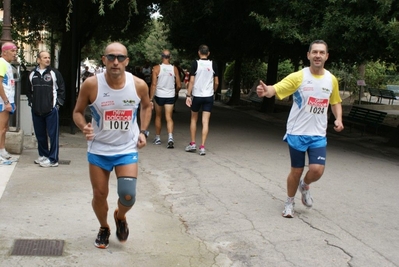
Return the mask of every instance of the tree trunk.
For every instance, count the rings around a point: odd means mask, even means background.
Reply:
[[[80,30],[78,26],[78,1],[75,1],[73,8],[74,9],[71,15],[71,30],[63,33],[62,38],[61,48],[59,62],[59,70],[64,78],[66,93],[65,103],[63,107],[60,112],[60,124],[68,126],[69,124],[72,133],[74,133],[75,127],[72,117],[72,112],[76,103],[76,100],[78,88],[77,79],[80,72],[80,43],[78,40]]]
[[[398,125],[395,130],[392,134],[388,142],[388,144],[394,147],[399,147],[399,125]]]
[[[242,61],[242,57],[239,57],[235,59],[234,69],[233,88],[232,96],[229,102],[227,103],[230,105],[237,105],[240,103],[241,91],[240,85],[241,83],[241,75]]]
[[[226,63],[224,62],[219,62],[217,63],[218,67],[218,72],[219,76],[218,77],[219,81],[219,85],[217,90],[216,92],[215,99],[216,101],[220,101],[221,99],[222,89],[225,88],[224,73]]]
[[[365,73],[366,63],[361,63],[358,68],[359,76],[360,80],[365,80]],[[364,96],[364,86],[359,86],[359,96],[358,101],[359,99],[359,104],[361,104],[361,100]]]
[[[276,83],[277,82],[278,62],[279,59],[277,53],[276,55],[275,51],[270,51],[269,54],[268,62],[268,66],[266,82],[267,85],[272,85]],[[269,98],[264,97],[261,107],[261,112],[268,113],[272,113],[274,112],[275,102],[275,97]]]

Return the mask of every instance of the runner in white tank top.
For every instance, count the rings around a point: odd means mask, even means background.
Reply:
[[[83,133],[88,141],[88,150],[87,155],[89,163],[89,172],[93,193],[92,206],[101,227],[93,244],[98,248],[106,249],[109,245],[110,227],[108,223],[108,206],[107,197],[109,193],[109,180],[111,171],[115,169],[115,173],[117,177],[117,185],[118,201],[111,201],[118,204],[113,214],[115,222],[116,236],[121,243],[128,240],[129,230],[125,215],[134,205],[136,198],[136,188],[138,172],[138,149],[145,146],[148,135],[147,129],[151,120],[152,108],[149,98],[149,90],[145,81],[124,71],[129,62],[126,46],[116,42],[107,46],[102,57],[102,61],[106,68],[105,72],[88,78],[82,85],[73,113],[73,118],[76,125]],[[89,105],[93,119],[91,123],[86,122],[86,109]],[[140,128],[138,127],[137,116],[140,103]]]
[[[154,66],[152,74],[151,90],[150,96],[153,100],[155,111],[155,137],[152,144],[159,145],[161,144],[162,112],[164,108],[165,111],[165,117],[168,135],[167,148],[174,148],[174,142],[173,133],[174,123],[172,118],[175,101],[175,97],[181,88],[181,82],[178,68],[170,63],[171,54],[169,50],[163,50],[161,56],[163,62],[159,65]]]
[[[257,93],[259,97],[271,97],[275,95],[281,99],[293,94],[293,103],[287,123],[287,130],[284,140],[286,140],[289,146],[291,162],[291,170],[287,178],[287,200],[281,216],[291,219],[294,215],[294,201],[297,190],[299,190],[301,194],[302,203],[309,208],[313,206],[313,199],[310,194],[309,185],[321,178],[325,168],[327,139],[326,141],[327,117],[328,105],[330,104],[335,118],[334,127],[335,131],[339,132],[343,130],[341,99],[339,95],[338,81],[331,73],[324,68],[324,64],[328,57],[328,45],[322,40],[316,40],[310,44],[307,56],[310,63],[310,67],[296,72],[289,75],[281,81],[273,86],[268,86],[261,81],[257,89]],[[306,152],[308,155],[308,170],[301,181],[301,177],[305,166],[305,158]]]
[[[138,151],[136,146],[139,133],[139,129],[137,123],[137,109],[140,102],[133,79],[133,75],[126,71],[126,82],[123,88],[116,90],[109,87],[105,80],[104,73],[101,73],[96,76],[98,81],[98,91],[96,100],[89,106],[92,114],[92,123],[95,135],[93,139],[88,141],[88,152],[95,154],[104,155],[126,154]]]

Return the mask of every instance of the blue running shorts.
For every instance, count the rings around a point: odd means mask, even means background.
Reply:
[[[88,152],[87,155],[89,163],[108,171],[112,171],[115,166],[134,164],[138,162],[138,152],[127,154],[118,155],[110,156],[99,155]]]
[[[205,97],[196,97],[194,96],[192,100],[191,111],[195,112],[199,112],[199,111],[202,105],[202,111],[211,112],[213,107],[214,102],[214,98],[213,96]]]
[[[290,154],[291,160],[291,167],[298,168],[303,168],[305,165],[305,157],[307,151],[309,164],[314,164],[325,165],[326,157],[326,150],[327,140],[325,136],[315,136],[293,135],[287,135],[284,140],[288,143],[289,147]]]
[[[157,104],[157,105],[162,106],[169,104],[169,105],[173,105],[175,102],[175,97],[167,98],[159,98],[161,97],[154,96],[154,99]]]

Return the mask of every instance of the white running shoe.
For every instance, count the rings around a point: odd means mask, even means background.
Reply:
[[[168,143],[167,148],[174,148],[174,140],[171,136],[168,140]]]
[[[285,207],[282,213],[282,216],[286,218],[293,218],[294,216],[294,209],[295,203],[293,202],[286,202],[285,205]]]
[[[161,143],[161,142],[160,138],[156,138],[153,140],[153,144],[158,145],[162,144]]]
[[[48,168],[46,167],[58,167],[58,162],[51,162],[47,157],[46,159],[38,164],[42,167]]]
[[[190,143],[185,149],[186,152],[195,152],[196,150],[196,144],[192,144]]]
[[[199,155],[203,156],[206,155],[206,152],[204,147],[201,147],[199,150]]]
[[[310,194],[309,187],[309,185],[307,185],[304,189],[302,186],[302,180],[301,180],[298,187],[299,190],[302,195],[301,200],[302,198],[302,202],[306,207],[311,208],[313,204],[313,199]]]
[[[45,156],[39,156],[38,158],[34,160],[35,165],[36,164],[39,164],[47,159]]]
[[[6,160],[10,159],[12,156],[6,151],[0,154],[1,159],[2,158]]]

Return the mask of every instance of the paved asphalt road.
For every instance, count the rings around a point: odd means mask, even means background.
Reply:
[[[368,134],[362,135],[358,132],[336,134],[330,131],[325,174],[320,181],[310,185],[315,207],[308,209],[301,204],[299,192],[296,199],[296,213],[293,219],[282,218],[281,214],[286,196],[286,179],[290,166],[287,145],[282,141],[287,113],[264,115],[252,110],[247,111],[215,106],[211,121],[206,156],[185,152],[184,148],[189,141],[189,111],[180,98],[175,115],[175,149],[167,149],[165,124],[163,124],[162,145],[158,146],[150,144],[140,151],[138,193],[136,205],[128,215],[130,234],[129,241],[122,245],[116,240],[112,215],[117,198],[115,176],[111,177],[109,199],[109,220],[112,232],[109,249],[105,250],[96,249],[93,244],[99,225],[91,208],[91,190],[85,153],[86,145],[81,134],[61,133],[60,159],[71,161],[69,165],[61,165],[57,168],[43,169],[32,163],[37,155],[36,149],[24,149],[0,199],[0,266],[72,266],[207,267],[276,266],[280,267],[299,266],[343,266],[372,267],[399,266],[399,200],[399,150],[381,145],[382,139]],[[16,239],[64,240],[63,256],[11,256]],[[149,141],[154,138],[154,127],[152,123]],[[201,127],[199,123],[198,139],[199,143]]]

